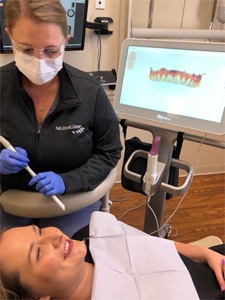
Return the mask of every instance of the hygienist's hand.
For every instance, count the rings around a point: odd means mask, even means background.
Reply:
[[[63,180],[62,177],[57,174],[53,172],[49,171],[50,172],[45,172],[39,173],[30,180],[29,185],[29,186],[36,185],[36,190],[46,196],[50,196],[59,194],[63,194],[65,191],[65,185]]]
[[[15,148],[16,152],[12,150],[8,149],[3,149],[0,154],[0,173],[6,175],[10,174],[14,174],[20,171],[26,167],[28,166],[29,160],[27,156],[27,152],[23,148],[17,147]]]
[[[208,251],[206,256],[207,262],[210,267],[214,272],[216,276],[218,282],[220,286],[222,291],[225,291],[225,256],[209,249],[208,250],[210,251]]]

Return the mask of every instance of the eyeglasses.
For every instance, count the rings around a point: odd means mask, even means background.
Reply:
[[[13,46],[20,52],[30,56],[35,56],[35,57],[39,55],[43,56],[45,58],[50,59],[54,59],[60,56],[63,52],[65,46],[63,43],[61,46],[53,47],[49,47],[40,49],[24,45],[19,44],[14,41],[12,41]]]

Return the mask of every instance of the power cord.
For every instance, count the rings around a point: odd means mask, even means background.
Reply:
[[[120,220],[129,212],[135,210],[144,205],[145,205],[146,202],[143,203],[133,208],[127,210],[119,217],[116,219]],[[113,199],[109,200],[113,203],[116,202],[121,202],[129,200],[131,196],[131,191],[128,190],[128,196],[125,198],[115,199],[111,200]]]
[[[97,58],[98,63],[97,66],[97,70],[100,71],[101,55],[102,50],[101,39],[100,28],[99,30],[95,29],[95,32],[98,32],[98,36],[97,51],[98,49]],[[89,17],[89,22],[91,22],[95,13],[95,9],[94,9],[92,14],[91,15],[90,19]]]
[[[130,199],[131,193],[132,192],[128,191],[128,196],[126,198],[114,199],[113,200],[111,199],[112,202],[121,202],[126,201]]]
[[[144,205],[145,205],[146,202],[143,203],[133,208],[127,210],[118,218],[116,219],[120,220],[128,213],[141,207]]]
[[[97,45],[98,51],[97,58],[98,64],[97,68],[99,72],[100,71],[101,57],[102,48],[101,37],[100,31],[99,29],[98,38],[98,43]]]

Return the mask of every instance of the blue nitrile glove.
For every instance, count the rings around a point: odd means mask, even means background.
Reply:
[[[50,196],[59,194],[63,194],[65,191],[65,185],[63,180],[62,177],[57,174],[53,172],[49,171],[50,172],[45,172],[39,173],[30,180],[29,185],[29,186],[36,185],[35,189],[46,196]]]
[[[3,149],[0,154],[0,173],[5,175],[12,174],[16,173],[20,171],[24,168],[28,166],[29,160],[27,156],[27,152],[23,148],[17,147],[15,148],[16,152],[10,149]]]

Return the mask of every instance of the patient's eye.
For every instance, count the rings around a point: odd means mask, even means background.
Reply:
[[[40,245],[37,249],[37,262],[39,260],[41,252],[41,249]],[[39,235],[42,236],[42,229],[38,227]]]
[[[38,247],[37,252],[37,261],[38,261],[40,257],[41,247]]]

